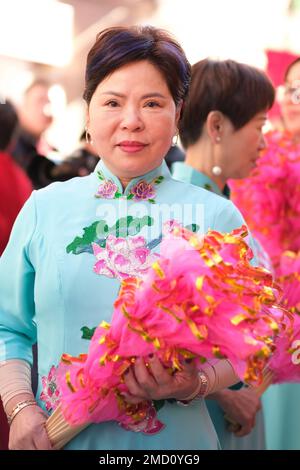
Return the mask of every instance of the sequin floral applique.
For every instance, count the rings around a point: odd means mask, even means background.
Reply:
[[[148,435],[156,434],[165,428],[165,424],[164,424],[158,419],[156,410],[152,403],[148,410],[146,417],[141,421],[135,424],[131,423],[122,424],[121,427],[126,430],[136,432],[141,432]]]
[[[60,392],[56,380],[57,380],[56,373],[56,367],[52,366],[49,372],[48,376],[42,376],[42,382],[43,390],[40,395],[40,399],[45,403],[46,409],[48,411],[54,410],[58,406],[60,399]]]
[[[144,180],[141,180],[131,188],[130,193],[125,196],[120,193],[116,184],[112,180],[106,179],[104,175],[101,171],[97,171],[98,178],[101,182],[95,195],[97,198],[112,199],[124,198],[128,200],[141,201],[141,200],[150,202],[151,203],[155,203],[156,191],[154,186],[159,184],[163,181],[164,177],[160,176],[157,177],[150,183]]]

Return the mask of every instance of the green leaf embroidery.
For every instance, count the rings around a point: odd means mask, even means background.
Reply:
[[[119,192],[116,192],[114,196],[114,198],[118,199],[119,198],[123,195]]]
[[[154,199],[148,199],[148,202],[152,203],[150,204],[155,204],[156,203]]]
[[[98,244],[105,249],[107,236],[111,234],[117,237],[117,238],[137,235],[141,231],[144,226],[152,226],[154,222],[153,218],[146,216],[139,218],[135,218],[131,216],[119,218],[113,226],[109,227],[105,220],[96,221],[88,227],[83,228],[84,232],[82,237],[76,237],[66,248],[67,253],[72,253],[76,255],[80,254],[84,252],[93,253],[91,245],[93,242]]]
[[[129,223],[128,230],[128,235],[131,236],[137,235],[142,229],[145,226],[152,226],[154,222],[154,219],[149,216],[145,216],[141,218],[135,218]]]
[[[107,223],[103,220],[100,220],[97,225],[96,228],[96,235],[98,239],[101,239],[107,236],[109,232],[109,227]],[[97,240],[92,240],[95,241]]]
[[[135,194],[130,194],[127,196],[127,200],[129,200],[133,199],[134,195]]]
[[[78,236],[68,245],[66,249],[67,253],[69,253],[78,254],[79,250],[85,246],[90,245],[96,239],[97,227],[99,222],[97,221],[88,227],[83,228],[84,232],[84,233],[83,237],[78,237]]]
[[[102,181],[106,179],[105,178],[102,172],[98,170],[97,173],[98,179]]]
[[[185,227],[185,228],[195,233],[199,231],[200,228],[199,225],[192,223],[194,224],[190,224],[186,226]]]
[[[164,179],[164,177],[162,176],[160,176],[154,180],[154,184],[160,184]]]
[[[89,340],[91,340],[93,336],[96,329],[96,327],[95,327],[91,329],[86,326],[85,326],[80,329],[82,332],[82,339]]]

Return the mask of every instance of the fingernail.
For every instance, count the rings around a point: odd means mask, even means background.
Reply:
[[[151,353],[147,356],[152,359],[154,356],[154,355],[155,354]]]

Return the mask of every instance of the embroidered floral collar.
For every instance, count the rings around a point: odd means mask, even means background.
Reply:
[[[132,179],[125,189],[123,190],[122,185],[119,179],[109,171],[101,160],[96,167],[94,172],[100,184],[95,195],[96,198],[111,199],[120,199],[118,198],[137,201],[147,201],[153,204],[155,203],[156,193],[156,186],[162,183],[166,178],[171,177],[170,173],[165,162],[163,162],[160,166],[148,173],[140,177]]]

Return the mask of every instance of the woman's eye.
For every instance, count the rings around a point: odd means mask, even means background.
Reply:
[[[119,105],[117,101],[113,100],[111,100],[106,103],[105,104],[106,106],[111,107],[117,107]]]
[[[152,108],[156,107],[160,107],[160,104],[158,102],[154,101],[150,101],[146,103],[146,106]]]

